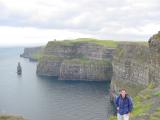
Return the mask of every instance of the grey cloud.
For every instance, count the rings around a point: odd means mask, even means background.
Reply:
[[[40,28],[61,29],[67,29],[74,30],[82,32],[92,33],[93,34],[98,33],[104,29],[105,28],[106,29],[106,33],[110,33],[110,31],[114,31],[115,29],[115,34],[117,33],[116,32],[123,28],[135,28],[137,29],[147,24],[153,23],[160,24],[160,12],[158,12],[160,7],[159,1],[157,0],[153,0],[154,4],[148,7],[139,6],[137,5],[131,4],[130,5],[129,0],[111,0],[113,1],[105,0],[67,0],[69,6],[71,2],[72,3],[74,7],[70,9],[64,9],[58,16],[54,16],[54,12],[53,14],[50,18],[45,21],[32,21],[31,18],[37,14],[31,13],[25,13],[16,11],[12,11],[8,9],[5,5],[0,4],[0,26],[20,26],[24,27],[24,26]],[[52,7],[50,4],[45,4],[45,2],[40,4]],[[76,24],[75,21],[76,18],[80,20]],[[78,18],[83,15],[82,19]],[[104,36],[106,35],[101,35]]]

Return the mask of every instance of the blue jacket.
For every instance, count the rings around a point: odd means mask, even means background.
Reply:
[[[131,97],[130,97],[126,95],[126,97],[124,98],[120,97],[122,96],[120,95],[116,98],[115,102],[116,106],[116,108],[119,107],[118,113],[121,115],[126,114],[127,114],[132,111],[133,107],[133,103],[132,102]]]

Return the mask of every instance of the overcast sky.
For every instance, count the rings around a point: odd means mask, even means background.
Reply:
[[[17,45],[26,44],[24,45],[33,44],[43,44],[47,43],[47,41],[55,39],[70,39],[82,37],[87,37],[103,39],[124,40],[145,40],[147,41],[152,34],[157,33],[160,29],[160,0],[0,0],[0,45]]]

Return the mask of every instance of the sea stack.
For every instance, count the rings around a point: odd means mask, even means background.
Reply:
[[[20,75],[22,74],[22,69],[19,61],[18,63],[17,70],[17,74]]]

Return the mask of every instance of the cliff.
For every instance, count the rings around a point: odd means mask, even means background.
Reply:
[[[152,36],[149,40],[148,45],[144,44],[134,43],[125,43],[119,44],[114,55],[112,64],[113,66],[113,75],[111,83],[111,94],[113,98],[115,94],[119,94],[119,89],[124,88],[126,89],[129,94],[133,97],[134,105],[134,109],[131,118],[131,120],[159,120],[160,116],[160,100],[159,102],[160,96],[160,44],[160,31],[159,33]],[[111,116],[110,120],[116,120],[116,118]]]
[[[45,47],[43,56],[40,60],[37,67],[37,74],[40,76],[54,76],[58,78],[60,80],[85,80],[90,81],[88,80],[95,81],[110,80],[112,75],[112,67],[111,63],[113,51],[114,51],[113,44],[117,44],[113,42],[112,41],[112,45],[105,44],[101,44],[106,42],[111,43],[111,41],[105,41],[95,40],[84,39],[86,40],[80,39],[76,40],[72,40],[56,41],[52,41],[48,42],[47,46]]]
[[[111,85],[112,90],[113,90],[118,93],[119,88],[128,87],[127,91],[128,90],[130,94],[135,95],[137,92],[135,90],[139,91],[139,90],[144,88],[145,86],[149,84],[150,81],[149,76],[149,66],[150,68],[149,61],[149,57],[150,51],[148,46],[141,44],[137,43],[133,43],[129,42],[130,43],[119,43],[119,44],[115,52],[114,57],[112,63],[113,69],[113,73]],[[138,89],[131,89],[129,88],[134,88],[136,87]]]
[[[43,53],[43,47],[33,47],[31,48],[24,48],[24,52],[19,56],[22,57],[27,58],[31,61],[38,61],[39,58],[40,60],[40,58]]]

